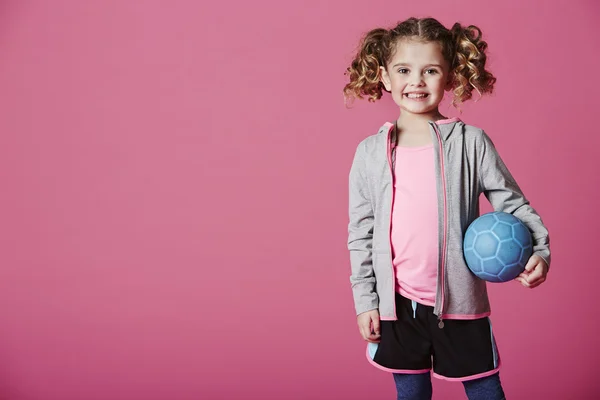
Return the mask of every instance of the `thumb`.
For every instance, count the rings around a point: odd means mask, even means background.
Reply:
[[[535,267],[537,263],[537,262],[536,258],[532,256],[533,257],[530,257],[525,267],[525,270],[528,272],[532,272]]]

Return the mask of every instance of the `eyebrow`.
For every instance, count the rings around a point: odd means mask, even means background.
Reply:
[[[411,65],[407,63],[397,63],[392,66],[392,68],[395,68],[399,66],[408,66],[410,67]],[[438,64],[428,64],[424,66],[424,68],[433,66],[436,67],[442,68],[442,66]]]

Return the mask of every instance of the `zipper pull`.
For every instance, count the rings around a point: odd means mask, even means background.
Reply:
[[[444,323],[442,318],[440,316],[438,319],[439,323],[438,321],[438,327],[439,329],[443,329],[444,327]]]

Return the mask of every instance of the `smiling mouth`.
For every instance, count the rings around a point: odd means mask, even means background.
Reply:
[[[410,93],[405,93],[404,96],[410,98],[418,99],[421,98],[425,98],[429,96],[429,94],[421,93],[422,94]]]

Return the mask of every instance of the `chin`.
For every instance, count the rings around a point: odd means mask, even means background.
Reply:
[[[422,114],[434,112],[436,109],[436,107],[424,107],[426,108],[420,107],[401,107],[403,111],[406,111],[415,114]]]

